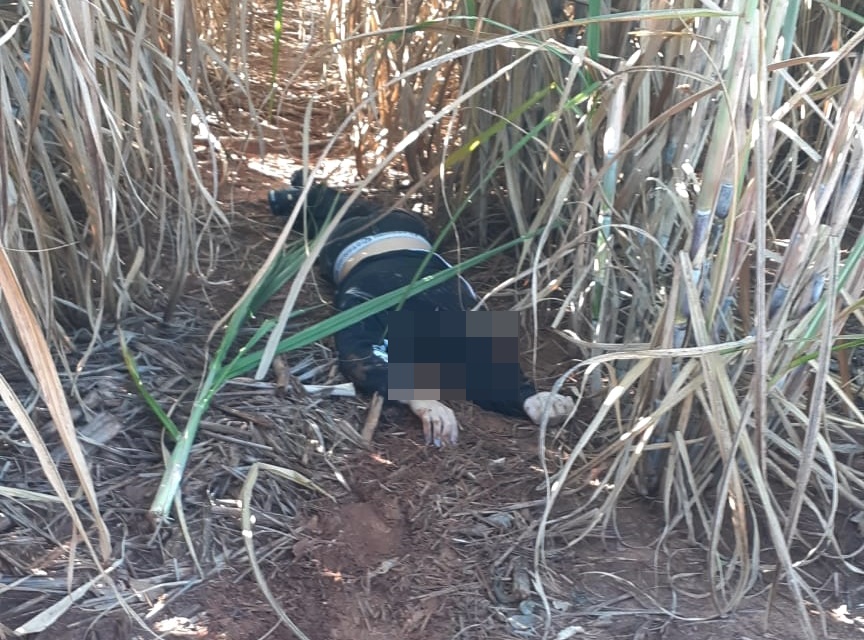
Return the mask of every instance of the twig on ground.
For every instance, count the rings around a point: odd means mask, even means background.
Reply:
[[[276,378],[276,386],[278,390],[283,392],[288,390],[290,387],[290,376],[283,356],[281,354],[274,357],[273,364],[273,368]]]
[[[356,392],[353,383],[344,383],[329,385],[302,385],[306,394],[311,395],[321,394],[328,397],[334,396],[343,397],[356,397]]]
[[[383,406],[383,398],[376,392],[373,396],[370,403],[367,415],[362,432],[362,437],[363,441],[366,445],[370,445],[379,422],[381,413]]]

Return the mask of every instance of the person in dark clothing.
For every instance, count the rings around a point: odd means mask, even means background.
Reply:
[[[518,320],[513,312],[470,311],[480,301],[468,282],[459,275],[406,298],[399,309],[389,308],[335,333],[336,346],[341,370],[361,393],[377,393],[386,400],[405,402],[421,420],[427,443],[456,445],[459,427],[453,411],[440,400],[466,399],[485,409],[512,416],[524,416],[539,424],[546,407],[551,422],[565,418],[573,408],[572,398],[537,390],[518,364]],[[317,262],[324,276],[336,288],[335,305],[341,312],[388,293],[421,278],[450,269],[451,265],[432,250],[428,229],[420,218],[404,210],[385,211],[363,198],[353,201],[322,249]],[[320,183],[311,184],[306,200],[306,215],[299,216],[297,226],[310,239],[315,237],[350,196]],[[296,172],[288,189],[270,191],[268,201],[273,215],[289,216],[304,188],[303,171]]]

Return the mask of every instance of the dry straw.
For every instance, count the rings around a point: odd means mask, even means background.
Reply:
[[[478,242],[494,245],[494,219],[506,218],[510,236],[522,238],[515,273],[531,276],[515,307],[530,309],[534,329],[546,324],[570,336],[576,363],[558,383],[577,381],[598,409],[559,468],[547,468],[546,508],[536,546],[535,570],[543,578],[547,535],[574,546],[600,527],[614,527],[617,501],[631,487],[660,497],[669,531],[680,530],[705,551],[711,597],[719,614],[732,611],[772,567],[774,583],[789,588],[807,633],[815,636],[804,602],[818,603],[809,566],[825,554],[860,572],[836,531],[841,506],[861,510],[864,478],[854,463],[863,419],[853,385],[832,373],[832,357],[859,344],[851,335],[861,327],[864,238],[852,213],[861,187],[864,74],[856,53],[864,36],[862,16],[829,2],[731,0],[725,3],[599,2],[582,3],[334,0],[326,4],[333,55],[350,98],[350,113],[320,154],[326,157],[342,132],[351,131],[364,188],[394,162],[422,188],[437,179],[444,211],[476,222]],[[102,560],[111,552],[85,466],[80,461],[55,363],[68,326],[86,326],[95,340],[104,321],[134,304],[150,305],[154,277],[168,284],[165,301],[169,312],[189,271],[200,269],[196,247],[205,229],[225,221],[216,202],[219,160],[211,144],[205,144],[206,180],[192,139],[210,141],[199,93],[218,100],[221,87],[246,88],[236,71],[246,59],[249,5],[211,5],[200,18],[191,3],[92,3],[52,0],[0,11],[0,166],[2,327],[11,352],[48,405],[88,499]],[[266,374],[321,242],[306,255],[264,352],[256,354],[259,376]],[[587,487],[584,500],[563,517],[550,518],[556,499],[566,487]],[[30,397],[16,397],[4,383],[2,393],[24,426]],[[285,231],[247,294],[251,297],[284,248]],[[304,160],[309,157],[311,105],[303,128]],[[202,34],[229,38],[206,46]],[[45,474],[57,477],[50,458],[44,460]]]
[[[202,230],[226,221],[215,200],[217,175],[205,184],[192,140],[206,127],[207,115],[199,100],[196,80],[206,62],[194,42],[195,22],[176,22],[171,45],[162,36],[160,21],[183,15],[191,7],[182,2],[154,4],[52,0],[34,3],[5,3],[0,10],[0,285],[0,321],[6,350],[31,386],[7,384],[9,378],[21,379],[8,364],[2,382],[2,396],[36,452],[42,471],[68,511],[75,530],[67,544],[70,577],[82,556],[90,556],[92,566],[109,571],[109,561],[119,554],[103,520],[88,462],[81,449],[68,400],[78,389],[61,384],[61,371],[67,380],[77,380],[106,326],[131,305],[159,306],[169,315],[189,273],[200,269],[196,248]],[[62,476],[29,412],[38,404],[46,407],[75,470],[74,480]],[[59,605],[21,630],[29,633],[45,627],[66,611],[81,593]],[[167,300],[152,285],[156,280],[166,286]],[[204,156],[216,153],[204,136]],[[66,360],[73,348],[77,351],[73,363]],[[109,576],[97,573],[97,579],[110,583]],[[74,500],[79,490],[85,501]]]
[[[617,500],[628,485],[661,496],[670,526],[703,543],[717,612],[732,611],[761,578],[760,567],[776,565],[775,583],[789,586],[807,631],[813,634],[804,601],[816,602],[806,567],[824,550],[844,556],[835,528],[839,504],[859,505],[860,472],[831,443],[860,441],[857,427],[845,414],[860,412],[830,371],[833,354],[852,345],[843,336],[845,325],[859,322],[862,281],[860,223],[850,223],[862,177],[862,72],[854,53],[862,36],[860,16],[833,4],[741,1],[721,4],[628,2],[610,3],[423,3],[423,8],[359,2],[331,3],[341,17],[340,64],[366,119],[354,125],[362,157],[380,157],[408,140],[406,168],[419,180],[450,166],[484,238],[490,211],[504,209],[515,233],[546,227],[547,231],[524,246],[521,261],[530,265],[531,289],[517,307],[532,307],[535,326],[541,294],[555,296],[562,309],[550,322],[567,330],[583,363],[584,387],[602,408],[549,483],[548,515],[562,487],[582,484],[591,468],[605,469],[598,487],[569,517],[546,522],[541,535],[558,534],[576,544],[597,527],[613,523]],[[428,98],[444,85],[460,110],[439,143],[415,136],[418,99],[434,114],[442,110]],[[426,156],[430,160],[419,173],[412,163]],[[440,54],[435,45],[456,46]]]

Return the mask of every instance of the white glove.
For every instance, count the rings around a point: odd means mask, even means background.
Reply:
[[[572,398],[558,394],[544,391],[535,394],[526,399],[523,405],[525,412],[534,423],[539,425],[542,418],[545,406],[549,403],[548,416],[549,424],[560,422],[569,415],[575,406]]]

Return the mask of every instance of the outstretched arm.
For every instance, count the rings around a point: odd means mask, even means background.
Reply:
[[[388,340],[383,337],[384,327],[381,322],[373,319],[367,319],[336,333],[336,344],[341,371],[363,393],[370,394],[377,392],[382,398],[389,399],[388,364]],[[398,400],[408,406],[421,421],[426,443],[439,446],[448,444],[455,445],[458,439],[458,423],[452,410],[440,402],[433,400]]]
[[[538,392],[533,384],[520,369],[518,373],[518,385],[512,388],[503,387],[500,394],[486,393],[481,397],[473,398],[474,402],[484,409],[516,417],[526,416],[535,424],[540,424],[545,410],[548,404],[548,421],[553,424],[561,421],[568,416],[574,407],[574,402],[570,397],[550,392]]]

